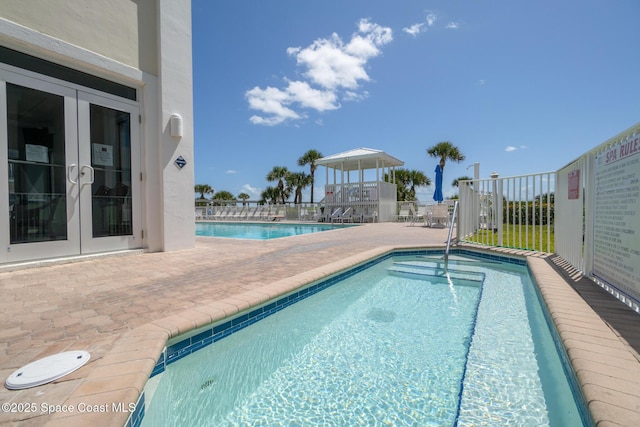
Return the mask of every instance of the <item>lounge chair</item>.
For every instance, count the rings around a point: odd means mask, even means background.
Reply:
[[[224,207],[221,207],[217,209],[217,210],[213,215],[211,219],[216,220],[223,220],[226,215],[228,211],[228,208]]]
[[[340,216],[340,221],[343,223],[348,222],[352,222],[352,217],[353,211],[352,207],[349,207],[345,209]]]
[[[277,208],[275,212],[270,214],[267,219],[271,220],[272,221],[278,221],[282,220],[286,218],[286,212],[284,208]]]
[[[260,209],[260,206],[256,206],[256,207],[247,211],[247,215],[243,218],[242,219],[248,220],[255,219],[257,213]]]
[[[330,214],[329,219],[331,223],[336,222],[341,220],[342,212],[342,207],[338,207],[340,208],[337,208]]]

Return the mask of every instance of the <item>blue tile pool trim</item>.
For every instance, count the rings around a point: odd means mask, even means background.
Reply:
[[[303,288],[277,300],[230,319],[176,343],[167,346],[161,355],[152,372],[151,377],[163,372],[168,365],[186,356],[234,333],[303,299],[337,283],[346,278],[354,275],[382,261],[397,255],[435,255],[444,254],[441,249],[430,250],[421,249],[417,250],[396,250],[360,264],[348,270]],[[463,249],[454,249],[450,253],[462,255],[470,255],[491,260],[505,262],[523,266],[527,265],[526,259],[491,254]]]
[[[190,337],[165,347],[149,377],[151,378],[165,371],[167,365],[177,361],[188,355],[228,336],[297,302],[321,291],[378,263],[391,257],[400,255],[407,256],[443,255],[444,251],[440,249],[420,249],[406,250],[398,249],[365,262],[328,278],[324,279],[262,306],[232,318],[202,331]],[[465,249],[451,249],[449,254],[466,255],[523,266],[527,266],[526,258],[515,256],[501,255]],[[127,427],[139,427],[144,416],[144,390],[141,395],[135,411],[130,417],[127,423]]]

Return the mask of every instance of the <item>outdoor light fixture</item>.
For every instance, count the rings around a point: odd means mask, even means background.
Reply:
[[[182,117],[178,114],[173,114],[170,118],[170,132],[172,137],[182,138],[183,136],[183,122]]]

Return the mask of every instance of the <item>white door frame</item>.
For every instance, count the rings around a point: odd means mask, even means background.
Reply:
[[[0,263],[7,263],[137,248],[142,248],[142,197],[140,177],[142,173],[140,124],[138,120],[140,108],[137,102],[123,99],[87,88],[0,63]],[[14,84],[64,97],[65,150],[67,238],[60,240],[11,244],[10,239],[9,222],[8,149],[7,96],[6,83]],[[132,235],[93,238],[91,227],[91,186],[81,174],[82,165],[91,165],[91,143],[88,136],[90,103],[130,113],[132,204],[131,208],[132,228]]]

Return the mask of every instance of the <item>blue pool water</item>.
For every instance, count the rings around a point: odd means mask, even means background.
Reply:
[[[353,226],[352,225],[318,224],[264,223],[226,223],[196,222],[196,235],[201,236],[234,238],[245,239],[264,240],[318,232]]]
[[[142,426],[210,425],[215,426],[353,426],[358,425],[481,426],[515,425],[528,426],[583,426],[586,417],[572,391],[571,384],[526,266],[495,260],[484,260],[460,254],[451,256],[448,271],[442,269],[441,255],[414,255],[389,256],[357,272],[322,282],[280,303],[272,303],[234,321],[197,331],[194,338],[170,342],[167,350],[165,371],[150,379],[145,391],[147,407]],[[201,347],[199,339],[216,342],[186,356],[185,342]]]

